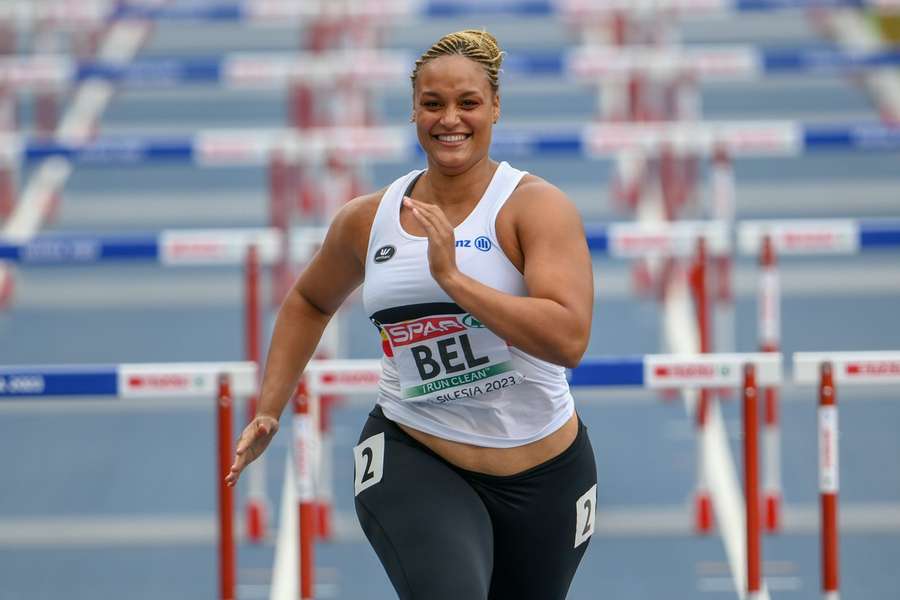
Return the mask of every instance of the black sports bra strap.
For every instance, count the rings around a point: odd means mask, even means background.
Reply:
[[[411,193],[415,186],[418,181],[425,172],[426,171],[421,171],[423,172],[418,173],[409,184],[404,193],[404,197],[411,197]]]

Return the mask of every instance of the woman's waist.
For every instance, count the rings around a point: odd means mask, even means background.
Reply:
[[[397,422],[398,426],[414,439],[425,446],[450,463],[464,470],[495,476],[508,476],[518,474],[553,459],[572,445],[578,433],[578,420],[574,411],[563,423],[548,435],[529,443],[511,447],[489,447],[453,440],[426,432],[409,425]]]

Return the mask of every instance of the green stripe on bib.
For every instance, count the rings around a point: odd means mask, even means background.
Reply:
[[[408,388],[403,390],[403,398],[407,399],[442,391],[477,382],[514,369],[514,367],[511,361],[507,361],[458,375],[447,377]]]

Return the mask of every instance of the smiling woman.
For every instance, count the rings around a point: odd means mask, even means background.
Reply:
[[[591,262],[579,214],[565,195],[548,181],[490,159],[491,131],[500,114],[499,71],[503,55],[495,38],[485,31],[466,30],[444,36],[418,60],[412,73],[413,120],[428,168],[407,173],[385,189],[350,201],[336,216],[321,247],[286,297],[278,316],[266,364],[257,415],[241,436],[229,481],[233,485],[243,468],[264,450],[277,430],[278,419],[327,322],[350,293],[362,283],[364,305],[379,333],[384,356],[378,398],[354,450],[356,507],[361,525],[402,600],[563,600],[593,532],[596,509],[596,471],[590,440],[576,413],[564,370],[579,363],[588,343],[593,299]]]
[[[474,161],[487,158],[491,140],[491,125],[497,122],[500,114],[499,73],[503,55],[493,35],[482,31],[469,30],[444,36],[418,60],[411,76],[413,91],[413,112],[411,120],[416,123],[419,142],[433,163],[448,171],[463,169]]]

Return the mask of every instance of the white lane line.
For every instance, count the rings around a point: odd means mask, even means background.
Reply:
[[[27,240],[39,230],[52,206],[56,195],[61,191],[72,170],[72,165],[68,160],[60,157],[51,157],[36,167],[21,193],[20,199],[9,218],[4,224],[0,234],[11,240]],[[114,87],[107,81],[87,80],[74,91],[72,103],[62,117],[55,133],[57,139],[65,142],[80,143],[88,139],[113,95]],[[149,22],[118,22],[111,27],[101,42],[97,55],[98,60],[114,63],[124,63],[131,60],[153,30]],[[12,286],[13,268],[7,263],[1,263],[0,268],[0,289]]]
[[[697,591],[704,593],[729,593],[733,598],[734,590],[734,584],[731,577],[702,577],[697,579]],[[765,579],[768,589],[774,592],[793,592],[803,589],[803,582],[802,578],[794,576],[776,576],[766,575]]]
[[[31,517],[0,520],[0,547],[51,546],[104,546],[202,544],[212,543],[216,538],[216,517],[212,514],[195,516],[149,516],[135,515],[131,516],[65,517]]]
[[[213,544],[217,538],[217,517],[213,514],[195,515],[152,515],[7,517],[0,520],[0,548],[33,547],[73,547],[146,546],[184,544]],[[625,538],[694,537],[691,510],[686,505],[673,506],[612,506],[599,508],[595,534],[598,538]],[[845,503],[841,505],[840,527],[843,534],[869,536],[900,536],[900,503],[874,503]],[[798,535],[815,535],[818,531],[819,506],[812,504],[787,504],[784,508],[784,526],[781,536]],[[343,510],[334,512],[335,541],[345,543],[363,543],[365,539],[354,512]],[[697,575],[711,577],[728,572],[726,563],[698,563]],[[777,575],[789,575],[795,572],[789,564],[766,562],[763,571]],[[252,579],[258,582],[266,578],[257,572]],[[243,531],[239,525],[235,531]]]
[[[293,448],[287,454],[282,485],[282,492],[279,507],[279,518],[274,561],[271,573],[272,585],[268,596],[270,600],[286,600],[299,597],[299,576],[297,567],[300,557],[300,552],[298,536],[298,515],[293,468]]]
[[[824,15],[825,22],[835,36],[848,49],[861,51],[884,50],[888,45],[876,31],[868,17],[855,10],[838,10]],[[900,118],[900,76],[895,69],[876,69],[864,74],[863,80],[875,98],[884,117],[894,120]]]
[[[73,169],[68,159],[54,157],[43,162],[35,170],[22,193],[22,198],[4,227],[3,234],[10,239],[27,239],[39,230],[55,193],[59,192]],[[58,140],[71,143],[82,143],[91,135],[100,116],[108,104],[114,92],[114,86],[108,81],[89,80],[78,86],[71,104],[61,119],[55,135]],[[131,60],[150,34],[151,26],[148,22],[117,22],[106,35],[97,54],[97,60],[120,64]]]

